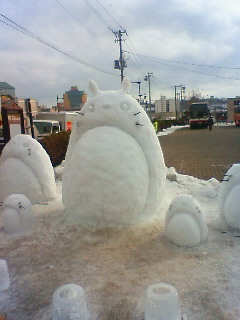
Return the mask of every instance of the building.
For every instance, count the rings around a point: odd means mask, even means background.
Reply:
[[[39,110],[38,109],[38,101],[35,99],[30,98],[31,109],[33,118],[36,118],[36,114],[37,115]],[[15,100],[18,106],[23,109],[24,118],[26,118],[28,113],[28,109],[27,111],[26,106],[25,99],[16,98]]]
[[[14,98],[15,98],[15,88],[7,83],[5,82],[0,82],[0,94],[3,95],[9,95]]]
[[[70,90],[65,92],[65,93],[63,96],[63,104],[64,110],[72,110],[72,111],[76,110],[80,110],[87,100],[87,94],[83,91],[79,91],[77,87],[78,86],[72,86]]]
[[[240,105],[240,97],[237,96],[236,98],[228,98],[227,105],[227,118],[228,122],[234,122],[234,106]]]
[[[175,109],[175,99],[173,98],[167,99],[166,96],[161,96],[160,99],[155,101],[155,110],[156,116],[161,118],[163,119],[176,117],[176,108],[177,108],[178,113],[179,111],[179,100],[176,101],[176,107]]]

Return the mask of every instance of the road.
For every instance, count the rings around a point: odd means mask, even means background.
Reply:
[[[160,136],[159,140],[163,151],[166,167],[174,167],[178,173],[189,175],[202,179],[207,180],[213,177],[220,180],[233,163],[237,163],[240,162],[240,128],[232,125],[228,126],[226,125],[220,126],[214,125],[212,131],[205,129],[191,130],[188,128],[183,128],[165,136]]]

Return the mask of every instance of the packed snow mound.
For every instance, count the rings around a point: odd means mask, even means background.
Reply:
[[[167,211],[165,219],[165,225],[164,227],[166,236],[170,241],[179,246],[194,247],[199,245],[207,240],[208,236],[208,230],[207,225],[205,220],[205,216],[202,210],[196,200],[190,195],[183,194],[175,197],[172,201]]]
[[[53,200],[56,196],[56,186],[54,176],[53,168],[49,157],[39,142],[28,135],[19,134],[9,141],[4,148],[0,160],[0,183],[1,187],[0,192],[0,201],[4,201],[6,197],[12,194],[23,194],[30,200],[32,204],[42,201]]]
[[[130,82],[126,77],[122,84],[122,89],[118,91],[111,91],[101,92],[93,81],[90,82],[90,90],[93,96],[86,103],[77,117],[77,121],[73,125],[63,173],[63,186],[62,195],[67,214],[71,219],[85,224],[108,225],[128,224],[138,220],[145,219],[157,213],[160,208],[161,202],[164,196],[166,178],[164,161],[160,145],[154,129],[146,113],[134,98],[127,94],[130,88]]]
[[[32,211],[32,205],[28,198],[24,195],[20,194],[13,194],[8,196],[3,203],[2,214],[1,218],[2,218],[3,227],[5,232],[10,233],[16,233],[21,232],[30,231],[33,226],[34,221],[34,217]]]
[[[218,204],[220,216],[223,221],[224,222],[230,226],[229,221],[232,225],[232,221],[233,215],[232,217],[233,212],[232,208],[233,204],[230,203],[230,199],[235,201],[234,202],[234,203],[238,200],[234,197],[236,197],[236,192],[234,191],[231,196],[230,195],[231,191],[233,191],[233,188],[240,184],[240,164],[236,163],[238,164],[233,164],[232,166],[227,172],[224,176],[224,178],[220,186],[218,197],[217,202],[218,200]],[[236,217],[236,213],[237,207],[234,214],[235,218]],[[228,218],[228,215],[232,216]],[[228,200],[229,195],[230,197],[230,198]],[[230,208],[230,211],[227,210]],[[240,211],[239,214],[240,216]]]

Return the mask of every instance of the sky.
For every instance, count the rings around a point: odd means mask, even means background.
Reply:
[[[37,98],[39,105],[56,106],[56,97],[60,97],[74,85],[89,94],[88,83],[93,78],[101,90],[118,90],[121,84],[120,71],[114,69],[114,60],[119,59],[119,43],[115,42],[115,31],[126,30],[127,34],[123,34],[123,50],[127,66],[123,74],[133,82],[140,81],[141,94],[148,96],[148,82],[143,79],[148,73],[152,73],[151,82],[151,97],[153,101],[163,95],[169,98],[174,98],[174,87],[182,85],[186,86],[186,99],[195,91],[205,98],[212,96],[220,98],[234,97],[240,95],[240,51],[238,38],[240,33],[240,2],[236,0],[137,0],[44,0],[40,1],[20,0],[0,0],[0,81],[6,82],[15,87],[17,98]],[[139,86],[133,83],[130,93],[137,98]]]

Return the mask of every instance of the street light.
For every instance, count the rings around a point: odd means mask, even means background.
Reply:
[[[140,89],[141,81],[134,81],[130,83],[134,83],[138,84],[139,88],[139,95],[138,93],[139,99],[139,103],[141,106],[141,100],[142,94],[141,96]]]

